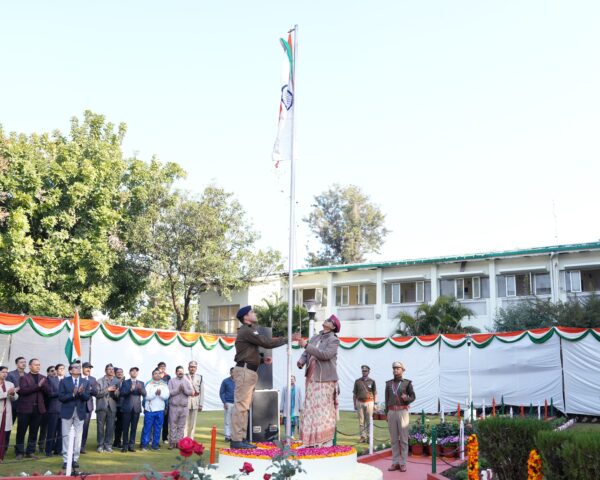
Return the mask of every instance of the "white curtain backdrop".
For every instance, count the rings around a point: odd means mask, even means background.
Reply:
[[[574,342],[563,340],[562,344],[565,391],[567,411],[571,413],[600,415],[600,342],[589,334],[582,340]]]
[[[487,406],[491,406],[493,396],[499,406],[503,395],[505,404],[529,406],[532,401],[535,407],[539,401],[544,405],[544,400],[554,399],[554,406],[563,411],[560,353],[559,337],[555,335],[543,344],[533,343],[526,337],[516,343],[504,343],[495,339],[489,346],[481,349],[471,345],[471,375],[474,407],[480,408],[484,399]],[[442,343],[440,351],[440,400],[445,412],[455,411],[459,402],[462,409],[468,396],[468,348],[466,344],[459,348],[452,348]]]
[[[484,399],[489,407],[494,396],[498,405],[503,395],[506,404],[529,406],[553,398],[555,407],[564,412],[562,376],[564,372],[564,387],[566,398],[566,412],[600,416],[600,342],[590,335],[578,342],[562,341],[564,367],[561,371],[560,338],[556,335],[542,344],[531,342],[527,336],[515,343],[505,343],[495,340],[484,348],[471,347],[473,398],[478,409]],[[422,347],[416,342],[407,348],[398,348],[390,344],[380,348],[369,348],[361,344],[352,349],[340,349],[338,353],[338,373],[340,380],[340,409],[353,411],[352,390],[354,380],[360,376],[360,366],[365,363],[371,367],[371,375],[377,383],[379,401],[383,402],[385,381],[392,377],[391,365],[394,360],[402,361],[407,368],[405,376],[413,381],[416,397],[412,412],[438,412],[438,400],[446,412],[455,410],[458,402],[463,406],[468,395],[468,349],[466,345],[455,349],[441,343],[431,347]],[[166,361],[168,373],[173,374],[177,364],[186,367],[190,360],[197,359],[205,384],[205,409],[219,411],[222,407],[218,394],[222,380],[229,375],[229,368],[234,365],[235,349],[226,350],[219,345],[208,351],[199,343],[193,347],[184,347],[177,341],[168,346],[163,346],[154,339],[144,346],[138,346],[127,336],[118,341],[109,340],[100,331],[92,337],[90,354],[90,339],[82,339],[82,355],[84,361],[91,360],[94,366],[93,375],[102,377],[105,364],[112,363],[128,371],[131,366],[140,367],[140,379],[149,380],[153,369],[159,361]],[[64,347],[67,339],[67,330],[52,337],[41,337],[27,325],[10,339],[10,335],[0,335],[0,360],[12,370],[14,359],[19,356],[36,357],[41,360],[43,371],[50,364],[65,363]],[[287,346],[273,349],[273,389],[280,389],[286,382]],[[296,376],[299,385],[304,386],[304,371],[297,368],[296,363],[302,351],[294,348],[292,373]]]

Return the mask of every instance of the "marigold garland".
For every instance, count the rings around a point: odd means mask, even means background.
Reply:
[[[477,437],[474,433],[468,437],[466,448],[467,450],[468,465],[467,470],[469,480],[479,480],[479,473],[478,450],[478,442]]]
[[[528,460],[528,480],[543,480],[542,467],[542,461],[541,457],[539,453],[536,449],[531,449]]]
[[[356,448],[349,446],[331,446],[333,447],[310,448],[292,448],[292,458],[304,459],[304,460],[346,456],[356,453]],[[239,457],[270,460],[280,452],[274,444],[260,443],[256,449],[220,449],[220,455],[229,455]]]

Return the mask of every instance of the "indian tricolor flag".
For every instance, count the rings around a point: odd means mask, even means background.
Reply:
[[[280,162],[286,160],[291,160],[292,152],[293,118],[295,71],[295,53],[293,50],[292,31],[289,32],[287,40],[281,37],[280,41],[283,51],[283,56],[281,80],[278,130],[272,156],[277,168]]]
[[[65,347],[65,353],[67,357],[69,364],[81,359],[80,327],[80,323],[78,311],[77,309],[73,319],[70,323],[70,331],[68,340]]]

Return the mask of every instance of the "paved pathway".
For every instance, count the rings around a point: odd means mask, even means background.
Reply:
[[[374,458],[364,462],[372,466],[380,469],[383,473],[383,480],[390,480],[394,479],[399,480],[426,480],[428,473],[431,473],[431,457],[414,457],[409,455],[408,459],[407,472],[394,471],[390,472],[386,470],[391,464],[391,449],[387,455],[373,455]],[[436,469],[438,474],[448,469],[453,465],[461,464],[461,460],[449,460],[443,461],[438,459],[436,463]]]

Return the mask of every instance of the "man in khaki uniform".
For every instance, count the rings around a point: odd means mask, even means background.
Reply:
[[[188,365],[188,372],[185,376],[190,382],[192,384],[194,392],[188,399],[188,412],[185,427],[185,436],[194,439],[198,411],[199,412],[203,410],[204,394],[204,388],[202,375],[197,374],[197,361],[191,361]]]
[[[401,362],[397,361],[392,364],[394,378],[386,382],[385,392],[386,412],[391,441],[393,459],[389,471],[399,470],[405,472],[407,467],[409,423],[409,406],[415,399],[415,393],[411,381],[402,377],[406,368]]]
[[[361,365],[362,376],[355,381],[353,392],[354,407],[358,414],[360,433],[360,442],[366,442],[369,437],[370,426],[372,419],[374,404],[377,400],[376,382],[369,377],[370,369],[367,365]]]
[[[238,311],[236,316],[242,325],[238,330],[235,346],[236,350],[235,360],[236,364],[233,373],[233,378],[235,383],[234,400],[234,410],[232,416],[231,448],[243,449],[248,448],[255,448],[255,446],[245,441],[247,433],[248,414],[252,401],[253,394],[258,378],[257,370],[260,363],[271,364],[272,359],[268,357],[261,359],[259,352],[259,347],[270,349],[285,345],[289,340],[284,337],[270,339],[259,334],[256,327],[257,319],[256,314],[252,310],[251,306],[244,306]],[[300,334],[294,334],[294,341],[300,338]]]

